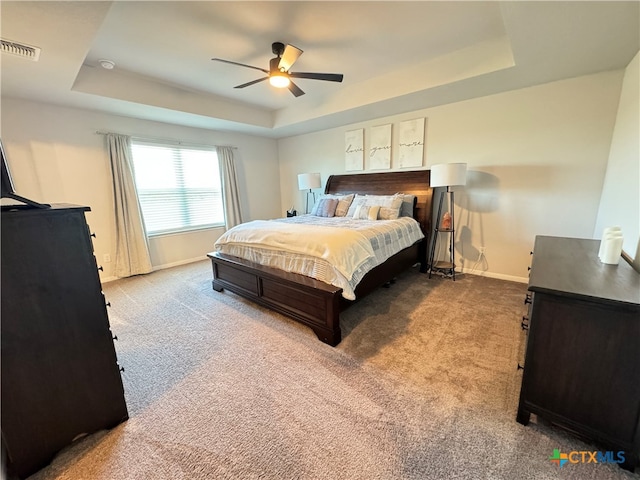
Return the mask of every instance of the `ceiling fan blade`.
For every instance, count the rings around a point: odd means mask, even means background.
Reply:
[[[328,81],[337,82],[342,82],[343,78],[343,74],[323,73],[317,73],[295,72],[290,72],[290,77],[295,78],[312,79]]]
[[[279,63],[278,68],[288,72],[289,70],[303,52],[302,50],[292,45],[286,45],[286,46],[282,55]]]
[[[268,79],[270,77],[265,77],[247,83],[236,86],[234,88],[238,89],[247,87],[263,81]]]
[[[269,71],[265,69],[253,66],[231,61],[218,58],[212,58],[211,60],[235,65],[255,69],[261,71],[265,73],[269,73]]]
[[[288,88],[295,97],[298,97],[305,94],[305,92],[301,90],[298,86],[291,81],[288,87]]]

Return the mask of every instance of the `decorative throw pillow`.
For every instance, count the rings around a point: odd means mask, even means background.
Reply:
[[[319,200],[315,215],[322,217],[333,217],[335,213],[338,204],[338,200],[334,198],[323,198]]]
[[[372,220],[377,220],[378,216],[378,212],[380,211],[380,206],[372,206],[358,205],[355,210],[353,218],[355,219]]]
[[[316,216],[317,216],[318,209],[321,201],[325,198],[324,195],[322,196],[320,196],[315,202],[311,210],[310,214]]]
[[[346,214],[346,217],[353,217],[356,209],[359,205],[363,205],[365,201],[366,196],[365,195],[355,194]]]
[[[379,217],[379,211],[382,209],[378,206],[373,205],[375,206],[369,206],[368,217],[369,220],[377,220]]]
[[[318,209],[323,199],[330,198],[329,194],[328,196],[323,194],[316,200],[311,210],[311,215],[313,215],[317,216],[318,214]]]
[[[384,220],[393,220],[399,218],[400,213],[400,209],[402,205],[403,201],[403,197],[399,195],[395,195],[386,200],[381,207],[378,215],[379,219]]]
[[[354,194],[350,194],[337,197],[339,198],[338,204],[336,208],[335,215],[337,217],[342,217],[346,216],[349,208],[354,198]]]
[[[334,216],[343,217],[345,216],[353,199],[354,195],[353,194],[347,195],[342,195],[323,194],[319,198],[314,204],[310,214],[318,216],[318,210],[320,203],[323,199],[336,199],[338,202]]]
[[[402,196],[403,198],[399,216],[402,217],[407,217],[414,218],[414,209],[416,197],[415,195],[407,194],[397,194]]]
[[[359,205],[366,206],[370,206],[375,205],[380,206],[380,210],[378,214],[378,219],[385,220],[398,219],[403,198],[401,195],[360,195],[356,194],[356,195],[346,216],[355,216],[355,210]]]
[[[373,205],[380,205],[380,210],[377,217],[381,220],[395,220],[400,214],[400,208],[402,205],[402,196],[397,194],[395,195],[356,195],[356,197],[351,204],[370,206]]]

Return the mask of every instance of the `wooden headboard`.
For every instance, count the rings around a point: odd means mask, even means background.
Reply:
[[[430,170],[421,170],[417,171],[404,171],[362,174],[331,175],[326,182],[325,193],[330,194],[347,194],[354,193],[374,195],[391,195],[399,193],[416,195],[417,201],[414,210],[414,217],[420,224],[425,237],[430,238],[432,221],[432,201],[433,191],[430,185]]]

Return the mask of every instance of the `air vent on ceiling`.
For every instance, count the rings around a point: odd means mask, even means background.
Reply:
[[[38,61],[41,50],[40,48],[3,39],[0,39],[1,45],[1,50],[3,53],[7,53],[29,59],[33,61]]]

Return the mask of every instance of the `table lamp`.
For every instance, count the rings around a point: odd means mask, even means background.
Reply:
[[[316,189],[321,187],[321,178],[320,173],[305,173],[303,174],[298,174],[298,182],[299,190],[308,190],[306,193],[306,204],[305,213],[309,213],[308,202],[310,192],[313,196],[313,203],[315,203],[315,193],[311,190]]]

